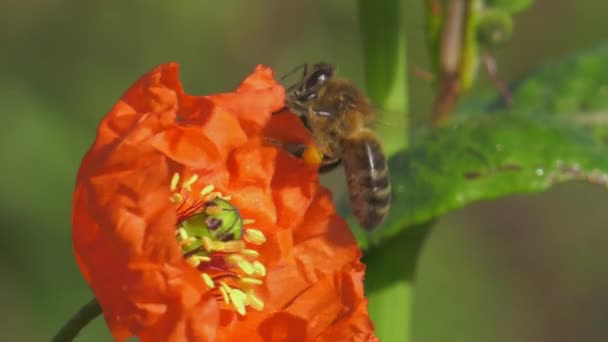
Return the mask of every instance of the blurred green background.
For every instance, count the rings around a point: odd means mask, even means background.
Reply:
[[[341,73],[362,83],[362,60],[355,2],[347,1],[144,1],[9,0],[0,2],[0,118],[0,325],[1,341],[47,341],[75,310],[92,297],[72,257],[70,233],[71,193],[80,159],[93,140],[98,121],[139,76],[162,62],[178,61],[181,65],[183,83],[190,93],[201,94],[231,90],[258,62],[274,67],[280,75],[299,63],[323,60],[338,64]],[[431,233],[421,253],[414,312],[414,341],[608,341],[608,277],[605,272],[606,245],[608,241],[608,192],[585,184],[566,184],[542,195],[520,196],[477,204],[444,217]],[[608,2],[595,0],[537,0],[533,8],[517,16],[514,38],[497,52],[500,73],[505,80],[514,81],[536,66],[552,58],[597,45],[608,39]],[[409,64],[428,69],[422,0],[406,1]],[[424,125],[432,101],[432,88],[425,82],[410,76],[411,110],[414,125]],[[107,341],[111,339],[101,318],[83,332],[78,341]],[[483,77],[477,90],[488,88],[490,83]]]

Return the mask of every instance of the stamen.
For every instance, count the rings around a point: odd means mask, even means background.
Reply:
[[[177,193],[173,193],[170,197],[169,199],[172,204],[178,204],[182,202],[183,202],[183,197],[181,194]]]
[[[202,189],[200,193],[201,196],[204,197],[213,191],[215,187],[214,186],[213,184],[209,184]]]
[[[186,230],[182,227],[180,227],[177,231],[178,235],[182,240],[187,238],[188,236],[188,234]]]
[[[206,273],[202,273],[201,275],[206,285],[210,288],[215,288],[215,285],[211,277]]]
[[[256,271],[256,269],[253,264],[245,260],[242,256],[238,255],[230,255],[225,259],[229,262],[239,267],[242,271],[248,275],[253,275]]]
[[[242,282],[242,283],[256,285],[262,285],[263,283],[264,282],[260,279],[249,277],[244,277],[239,280]]]
[[[245,230],[245,234],[244,236],[246,241],[251,243],[254,244],[260,245],[266,242],[266,238],[262,231],[255,229],[249,228]]]
[[[248,304],[256,310],[260,311],[263,310],[264,306],[264,302],[252,292],[250,290],[247,294],[247,304]]]
[[[209,206],[205,209],[205,213],[208,215],[215,215],[220,214],[223,210],[221,207],[217,206]]]
[[[256,272],[255,273],[262,277],[266,276],[266,269],[264,265],[260,262],[256,260],[257,261],[254,261],[252,265]]]
[[[240,252],[245,256],[251,257],[255,258],[259,256],[259,252],[255,251],[257,250],[249,249],[244,249]]]
[[[209,201],[211,201],[219,197],[220,197],[220,199],[222,194],[219,192],[211,192],[206,196],[206,200]]]
[[[221,285],[219,289],[225,303],[228,304],[230,303],[230,298],[226,289],[222,286]],[[222,285],[223,283],[219,284]]]
[[[179,245],[182,246],[187,246],[196,241],[196,238],[194,237],[189,237],[185,239],[181,241],[180,241]]]
[[[206,256],[197,256],[197,259],[201,262],[210,262],[212,259],[210,257]]]
[[[173,192],[175,192],[180,179],[180,174],[176,172],[176,173],[173,174],[170,184],[170,190]]]
[[[245,295],[245,293],[240,290],[236,289],[230,289],[232,290],[228,293],[233,304],[236,310],[239,314],[243,316],[247,313],[245,307],[247,299],[247,295]]]
[[[236,240],[234,241],[223,242],[223,251],[227,253],[235,253],[240,252],[244,249],[244,245],[243,241]]]
[[[175,235],[177,242],[182,249],[184,260],[199,271],[202,280],[209,289],[213,289],[213,295],[218,301],[222,300],[240,315],[246,315],[248,305],[256,310],[263,310],[264,302],[254,293],[253,287],[265,284],[262,278],[266,275],[266,269],[260,261],[255,260],[259,255],[258,251],[246,248],[247,243],[259,245],[267,241],[263,232],[257,229],[243,229],[243,225],[255,223],[254,219],[242,219],[237,208],[230,203],[231,196],[225,196],[220,192],[214,191],[214,185],[206,185],[200,192],[201,198],[195,198],[193,204],[188,204],[188,209],[183,203],[189,200],[193,185],[198,181],[199,176],[194,174],[184,181],[179,174],[174,173],[170,183],[172,193],[168,200],[175,204],[180,204],[177,208],[181,216]]]
[[[182,184],[182,188],[188,191],[192,191],[191,186],[195,183],[198,178],[198,174],[195,174]]]
[[[198,267],[201,263],[206,262],[210,262],[211,260],[211,258],[207,256],[192,255],[186,259],[188,263],[189,263],[195,267]]]

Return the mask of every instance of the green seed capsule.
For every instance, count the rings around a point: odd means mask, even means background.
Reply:
[[[206,204],[206,209],[204,215],[204,222],[209,232],[211,237],[221,241],[227,241],[239,239],[243,236],[243,221],[237,209],[229,202],[220,198],[216,198]]]
[[[181,244],[182,252],[187,253],[198,249],[202,246],[202,242],[203,237],[207,237],[217,241],[224,241],[239,240],[243,235],[243,221],[237,209],[229,202],[221,198],[217,198],[206,203],[203,212],[192,216],[180,223],[178,230],[178,242],[185,242]]]

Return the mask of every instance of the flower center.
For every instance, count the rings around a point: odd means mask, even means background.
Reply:
[[[171,202],[176,205],[179,214],[176,237],[186,261],[199,270],[203,280],[210,290],[215,292],[216,299],[225,305],[234,308],[240,315],[245,315],[247,305],[257,310],[262,310],[265,304],[254,292],[255,286],[261,285],[266,274],[266,269],[260,261],[256,260],[259,254],[252,246],[264,244],[266,238],[261,231],[248,227],[255,221],[243,219],[237,208],[230,203],[230,197],[214,191],[214,185],[207,185],[197,193],[192,189],[199,176],[195,175],[180,183],[180,175],[175,173],[171,181]]]

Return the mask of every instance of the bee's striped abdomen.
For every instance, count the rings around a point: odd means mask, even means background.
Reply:
[[[389,212],[391,201],[391,186],[387,162],[382,145],[378,137],[373,131],[365,129],[342,141],[343,161],[349,189],[350,201],[353,212],[363,227],[368,230],[374,229],[382,222]]]

